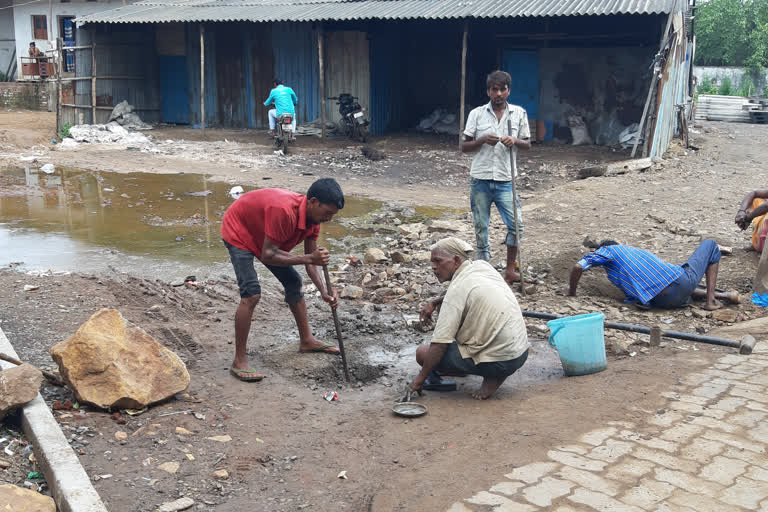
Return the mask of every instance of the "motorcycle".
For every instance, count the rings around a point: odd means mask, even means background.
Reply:
[[[285,114],[281,114],[277,119],[274,140],[276,148],[284,154],[288,154],[288,144],[294,141],[294,136],[291,127],[293,120],[293,115],[287,113]]]
[[[366,118],[363,109],[357,101],[358,98],[346,93],[342,93],[337,97],[331,97],[327,99],[336,100],[341,118],[339,122],[339,130],[352,139],[357,139],[364,143],[369,139],[369,126],[370,122]]]

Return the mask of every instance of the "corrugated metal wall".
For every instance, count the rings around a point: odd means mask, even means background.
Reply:
[[[270,24],[263,23],[250,25],[248,29],[250,36],[250,40],[247,46],[248,54],[246,61],[249,94],[248,98],[250,103],[248,110],[249,114],[249,127],[262,128],[268,128],[267,108],[263,103],[269,95],[271,88],[271,83],[275,76],[274,65],[274,59],[272,47],[272,28]]]
[[[295,91],[299,101],[297,108],[297,123],[306,123],[320,118],[319,77],[317,46],[317,32],[313,25],[308,23],[299,24],[283,23],[274,23],[272,27],[272,47],[274,58],[274,74]]]
[[[662,76],[660,80],[656,119],[649,153],[650,157],[661,157],[668,148],[673,137],[678,130],[678,111],[676,105],[686,105],[688,96],[688,82],[689,64],[687,60],[688,56],[688,42],[685,23],[682,18],[682,13],[672,13],[673,21],[669,45],[669,52],[661,72]]]
[[[186,50],[189,80],[191,124],[199,126],[200,122],[200,41],[199,24],[187,24]],[[217,99],[216,54],[216,33],[212,24],[205,24],[205,100],[206,126],[213,126],[217,124],[217,114],[218,110]]]
[[[218,108],[217,124],[228,127],[241,128],[248,126],[248,100],[246,59],[248,44],[246,43],[247,33],[243,31],[241,25],[215,24],[216,41],[215,70],[217,78]]]
[[[364,109],[368,110],[370,106],[370,94],[371,90],[370,73],[370,56],[367,35],[364,31],[332,31],[325,34],[326,91],[327,97],[336,97],[343,93],[348,93],[358,98],[357,100]],[[336,100],[326,100],[327,118],[329,122],[338,122],[341,118]]]
[[[377,135],[398,130],[401,126],[404,105],[402,99],[404,85],[405,86],[402,61],[403,49],[403,40],[399,35],[397,27],[381,25],[370,35],[370,81],[371,85],[370,102],[370,109],[371,133]]]
[[[96,90],[97,106],[112,107],[125,99],[146,122],[159,122],[160,107],[159,80],[153,32],[151,26],[141,25],[120,27],[96,25],[77,29],[77,45],[90,45],[96,42]],[[76,50],[76,77],[92,76],[91,49]],[[80,105],[92,105],[90,80],[80,80],[75,83],[75,104]],[[91,110],[85,109],[63,108],[63,122],[73,124],[78,122],[78,112],[83,112],[85,123],[94,123]],[[95,123],[105,123],[108,119],[111,109],[97,109]]]
[[[91,76],[92,63],[90,49],[81,49],[75,51],[75,61],[76,77],[84,77]],[[64,107],[62,110],[62,115],[61,124],[66,124],[75,125],[80,123],[80,118],[79,113],[83,114],[84,123],[89,124],[93,122],[90,110],[76,108]],[[79,80],[74,82],[74,104],[79,105],[91,105],[91,83],[87,80]],[[86,26],[75,31],[76,35],[76,46],[83,46],[90,45],[93,37],[93,31],[97,27],[93,26]]]

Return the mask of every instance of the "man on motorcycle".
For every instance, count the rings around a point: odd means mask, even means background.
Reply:
[[[294,117],[291,126],[291,130],[294,134],[296,130],[296,118],[294,105],[299,102],[295,93],[291,88],[284,85],[282,80],[276,79],[273,80],[273,87],[268,98],[264,103],[265,107],[274,103],[274,108],[268,112],[271,135],[275,136],[276,124],[276,120],[283,114],[290,114]]]

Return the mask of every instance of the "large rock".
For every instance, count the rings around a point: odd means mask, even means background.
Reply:
[[[409,224],[402,224],[398,226],[398,229],[402,235],[415,235],[418,239],[418,235],[426,229],[425,225],[421,223],[411,223]]]
[[[434,220],[428,227],[429,232],[451,232],[455,233],[463,230],[464,224],[458,221],[452,220]]]
[[[395,263],[407,263],[411,261],[411,256],[403,252],[398,251],[394,251],[390,253],[391,260]]]
[[[21,365],[0,372],[0,420],[10,411],[25,404],[34,399],[37,395],[42,379],[42,373],[32,365],[26,364]]]
[[[368,264],[377,263],[382,263],[387,261],[387,258],[385,254],[381,249],[377,248],[369,248],[366,252],[364,256],[364,262]]]
[[[25,512],[56,512],[56,506],[54,500],[50,497],[28,489],[9,484],[5,485],[0,485],[0,511]]]
[[[150,404],[164,400],[186,389],[191,381],[185,365],[177,355],[163,346],[139,327],[129,324],[116,309],[103,309],[96,313],[69,339],[54,346],[50,351],[67,385],[73,390],[78,400],[103,408],[127,408],[140,409]]]
[[[361,298],[363,294],[363,289],[360,287],[352,285],[347,285],[342,291],[340,295],[341,298],[356,299]]]
[[[738,312],[734,310],[728,309],[720,309],[712,312],[712,318],[723,322],[732,323],[736,322],[738,319]]]

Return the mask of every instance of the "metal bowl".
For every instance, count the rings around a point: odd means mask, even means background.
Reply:
[[[414,402],[398,402],[393,405],[392,410],[396,415],[407,417],[417,417],[426,414],[428,410],[426,406],[422,404]]]

